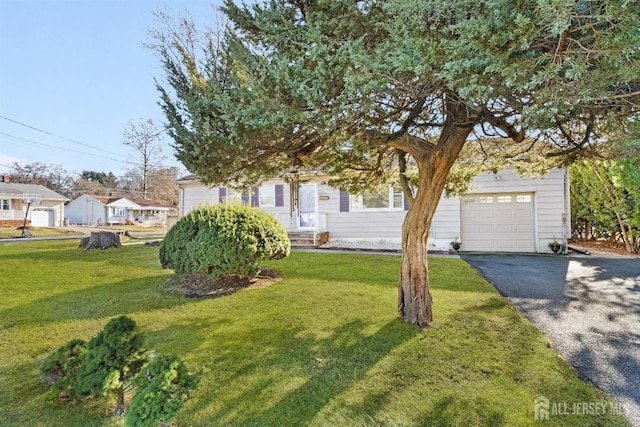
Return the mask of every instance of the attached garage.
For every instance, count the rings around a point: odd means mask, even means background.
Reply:
[[[525,252],[535,252],[535,232],[534,197],[532,193],[497,193],[495,194],[476,194],[463,196],[461,206],[461,239],[465,251]]]
[[[49,210],[41,209],[31,211],[31,225],[35,227],[48,227],[54,225],[54,215],[53,211]]]

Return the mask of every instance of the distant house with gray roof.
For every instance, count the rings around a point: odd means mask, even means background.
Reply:
[[[85,225],[105,225],[126,224],[157,225],[166,226],[168,217],[177,210],[170,202],[149,199],[117,196],[109,196],[85,194],[71,201],[66,207],[65,212],[70,224]]]
[[[12,183],[8,175],[0,175],[0,226],[23,226],[26,215],[27,224],[36,227],[62,226],[64,222],[64,205],[69,199],[60,194],[41,185],[32,184]]]

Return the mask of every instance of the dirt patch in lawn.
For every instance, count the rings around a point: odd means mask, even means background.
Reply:
[[[181,274],[175,275],[168,279],[164,289],[170,292],[175,292],[180,294],[184,297],[193,298],[211,298],[230,294],[242,289],[256,289],[266,287],[278,282],[283,278],[280,272],[263,267],[256,278],[249,278],[245,276],[229,275],[214,279],[204,275],[190,274]]]

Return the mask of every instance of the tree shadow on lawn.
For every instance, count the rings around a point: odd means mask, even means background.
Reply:
[[[163,287],[167,279],[166,275],[155,276],[103,284],[96,286],[89,285],[80,289],[59,293],[41,298],[0,311],[0,327],[6,328],[25,324],[29,325],[47,323],[118,316],[134,312],[143,312],[169,308],[195,302],[163,291]],[[24,292],[29,292],[28,285],[25,285]]]
[[[494,408],[492,404],[488,400],[480,398],[471,399],[464,396],[455,395],[451,394],[436,401],[429,412],[424,413],[416,424],[420,426],[453,426],[464,425],[487,426],[501,426],[505,425],[505,418],[504,414]],[[468,408],[473,408],[472,412]],[[472,418],[469,414],[473,414]]]
[[[420,333],[418,328],[397,319],[389,322],[370,335],[371,325],[361,320],[352,320],[335,329],[327,337],[315,337],[291,325],[260,328],[259,323],[253,327],[248,324],[239,330],[234,326],[222,325],[214,336],[205,330],[218,329],[210,324],[183,325],[156,332],[166,339],[168,334],[176,339],[186,336],[188,342],[200,342],[200,347],[187,349],[195,357],[213,354],[213,358],[195,362],[213,366],[212,370],[204,369],[200,379],[201,383],[183,412],[187,423],[206,425],[246,425],[275,426],[291,424],[304,425],[309,423],[330,401],[366,375],[369,370],[398,346]],[[209,335],[198,339],[198,334]]]
[[[400,266],[399,259],[382,256],[372,255],[294,252],[289,257],[282,260],[264,262],[265,266],[282,272],[285,279],[294,281],[299,279],[307,281],[315,280],[329,282],[349,282],[355,285],[361,284],[387,287],[396,285]]]
[[[92,263],[93,262],[106,262],[113,265],[122,265],[123,263],[128,265],[135,264],[137,259],[142,259],[138,253],[143,253],[145,261],[153,260],[159,264],[158,259],[158,247],[154,246],[137,245],[125,246],[118,248],[111,248],[103,250],[89,250],[81,249],[76,246],[69,246],[66,241],[58,242],[44,241],[46,242],[33,242],[37,244],[48,244],[44,249],[39,246],[32,246],[28,243],[18,252],[3,251],[0,245],[0,256],[3,261],[19,260],[27,264],[31,262],[65,262],[72,261]],[[152,255],[150,255],[144,252],[156,252]]]

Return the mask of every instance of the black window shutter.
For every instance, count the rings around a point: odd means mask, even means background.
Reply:
[[[406,195],[403,194],[403,200],[404,206],[404,210],[407,211],[409,210],[409,206],[408,201]]]
[[[219,192],[218,201],[220,204],[225,203],[227,196],[227,188],[225,187],[219,187]]]
[[[278,185],[275,185],[275,203],[276,207],[280,207],[284,206],[284,185],[280,184],[276,184]]]
[[[348,192],[344,190],[340,190],[340,197],[339,202],[340,208],[340,212],[349,212],[349,207],[350,203],[349,202],[349,194]]]
[[[257,187],[253,187],[251,190],[251,206],[254,207],[258,207],[259,205],[259,190]]]

